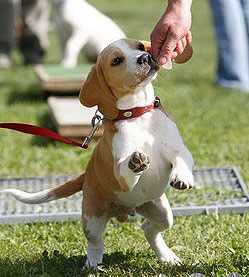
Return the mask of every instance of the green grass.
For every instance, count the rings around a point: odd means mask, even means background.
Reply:
[[[234,165],[238,167],[244,180],[249,184],[249,113],[249,94],[243,94],[236,90],[230,91],[213,86],[215,70],[215,49],[214,36],[209,11],[206,1],[193,1],[193,38],[194,56],[188,64],[175,66],[171,72],[161,72],[155,83],[156,92],[170,113],[176,121],[185,142],[195,158],[196,166],[225,166]],[[184,266],[178,268],[157,263],[156,258],[148,246],[139,227],[140,222],[119,224],[115,221],[110,222],[105,233],[105,241],[106,247],[103,270],[100,276],[155,276],[160,273],[170,276],[188,276],[194,272],[200,272],[209,276],[223,276],[229,272],[237,272],[244,276],[249,276],[249,215],[201,216],[176,218],[173,228],[164,234],[166,241],[183,260]],[[82,269],[86,257],[85,252],[86,243],[81,230],[81,222],[74,223],[43,223],[7,226],[0,226],[0,276],[86,276]],[[0,130],[0,176],[37,176],[80,173],[84,170],[94,145],[87,151],[82,150],[38,138],[9,131]],[[15,66],[10,70],[0,70],[0,122],[24,122],[53,128],[48,112],[47,104],[43,99],[40,86],[32,68],[22,66],[22,59],[16,51],[14,55]],[[100,1],[94,0],[93,3],[122,26],[130,38],[149,39],[149,34],[164,9],[165,1],[151,0],[124,1],[104,0]],[[59,48],[57,37],[51,32],[51,46],[46,57],[46,63],[57,63],[59,59]]]
[[[218,217],[204,216],[181,218],[176,219],[174,227],[165,234],[165,238],[168,244],[176,253],[180,255],[185,264],[181,267],[177,267],[160,264],[156,261],[154,254],[148,247],[138,222],[132,223],[120,224],[115,221],[110,222],[104,236],[106,247],[104,258],[103,272],[99,272],[99,276],[155,276],[160,273],[170,276],[188,276],[194,272],[200,272],[209,276],[223,276],[229,272],[239,272],[243,276],[248,276],[248,215],[243,216],[235,215],[231,216],[227,215]],[[86,272],[82,271],[85,260],[86,243],[81,230],[81,223],[41,223],[0,227],[1,256],[0,254],[0,276],[86,276]]]

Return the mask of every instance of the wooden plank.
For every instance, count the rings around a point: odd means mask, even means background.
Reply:
[[[53,91],[57,92],[64,91],[62,92],[71,91],[79,91],[82,85],[92,66],[92,64],[79,65],[73,68],[66,68],[59,65],[53,65],[39,65],[35,66],[35,71],[41,83],[41,85],[44,91]]]
[[[48,103],[49,109],[52,119],[59,134],[65,137],[70,138],[81,138],[86,136],[90,131],[92,127],[91,125],[91,121],[98,107],[89,108],[85,107],[79,102],[78,97],[58,97],[50,96],[48,99]],[[96,132],[94,136],[97,137],[101,136],[103,132],[103,127],[100,125],[100,129]]]

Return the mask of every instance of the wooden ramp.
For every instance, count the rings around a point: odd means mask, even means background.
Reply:
[[[50,92],[50,94],[54,93],[67,92],[71,92],[75,91],[78,93],[82,85],[92,66],[92,64],[79,65],[73,68],[66,68],[59,65],[55,65],[49,64],[51,65],[38,65],[35,67],[35,71],[41,83],[42,88],[44,92]]]
[[[92,128],[91,123],[92,118],[97,110],[97,107],[89,108],[85,107],[79,102],[78,97],[60,97],[50,96],[48,99],[48,104],[50,113],[53,121],[58,133],[63,136],[69,138],[83,138],[89,133]],[[100,128],[95,134],[94,137],[100,137],[103,132],[103,128],[101,125]]]

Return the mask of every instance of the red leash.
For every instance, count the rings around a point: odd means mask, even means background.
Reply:
[[[90,141],[96,130],[98,130],[100,122],[102,121],[103,117],[99,115],[97,110],[94,117],[92,119],[92,128],[82,144],[78,142],[71,140],[67,139],[56,133],[48,129],[41,127],[33,125],[21,123],[0,123],[0,128],[15,130],[24,133],[45,137],[62,142],[63,143],[76,146],[85,149],[87,149]],[[160,105],[160,99],[156,97],[154,101],[151,105],[143,107],[138,107],[127,110],[119,110],[118,117],[114,121],[120,120],[129,119],[140,116],[143,114],[148,112],[155,108],[158,108]]]
[[[83,143],[84,144],[82,144],[78,142],[67,139],[52,131],[48,129],[41,127],[33,125],[20,123],[0,123],[0,128],[15,130],[20,132],[49,138],[62,142],[66,144],[72,145],[85,149],[89,148],[88,147],[88,145]]]

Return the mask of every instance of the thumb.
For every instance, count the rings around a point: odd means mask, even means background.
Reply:
[[[170,69],[172,68],[172,64],[171,60],[172,54],[174,50],[176,47],[177,43],[177,39],[172,35],[168,35],[161,48],[160,52],[158,56],[158,60],[159,64],[164,65],[164,66],[166,69]]]

